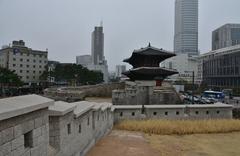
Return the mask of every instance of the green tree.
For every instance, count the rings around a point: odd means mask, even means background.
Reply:
[[[97,84],[103,82],[103,75],[101,72],[95,71],[91,71],[86,68],[82,67],[84,66],[73,64],[57,64],[55,68],[55,70],[50,73],[48,72],[44,72],[41,77],[44,78],[46,78],[49,74],[56,79],[54,80],[57,81],[67,81],[68,83],[72,83],[74,82],[80,84]]]
[[[12,71],[9,70],[5,68],[0,67],[0,82],[1,86],[19,86],[23,85],[23,83],[17,74],[16,74]]]

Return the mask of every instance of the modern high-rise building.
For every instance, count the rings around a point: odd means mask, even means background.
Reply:
[[[174,45],[174,52],[177,54],[187,54],[190,56],[195,55],[199,55],[198,46],[198,0],[175,0],[175,26]]]
[[[240,44],[240,24],[226,24],[224,25],[212,32],[212,50],[215,50],[227,47],[233,46],[239,44]]]
[[[88,65],[87,66],[87,67],[89,70],[100,71],[103,73],[104,82],[108,82],[108,75],[109,77],[108,71],[108,67],[106,59],[105,61],[104,50],[104,36],[102,22],[100,26],[96,26],[93,32],[92,33],[92,41],[91,45],[92,45],[91,53],[91,57],[92,63]]]
[[[95,27],[95,29],[92,33],[92,54],[93,64],[95,65],[99,65],[103,64],[104,60],[105,60],[104,55],[104,38],[103,27],[102,25],[100,26]]]

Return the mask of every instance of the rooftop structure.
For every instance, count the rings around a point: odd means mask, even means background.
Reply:
[[[174,55],[176,54],[164,50],[153,47],[152,47],[149,42],[149,46],[145,48],[142,48],[138,50],[134,50],[131,57],[123,61],[126,62],[132,65],[133,69],[123,73],[125,75],[131,79],[132,81],[139,80],[162,80],[171,75],[179,73],[175,70],[172,70],[164,68],[160,68],[159,66],[161,62],[168,58],[170,58],[177,55]]]

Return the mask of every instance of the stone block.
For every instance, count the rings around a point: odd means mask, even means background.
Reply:
[[[43,124],[45,124],[49,123],[49,118],[48,114],[46,115],[44,115],[43,118]]]
[[[23,134],[24,134],[34,129],[34,120],[30,120],[25,122],[22,124],[22,130]]]
[[[16,138],[22,135],[23,133],[22,129],[22,125],[18,125],[14,126],[14,138]]]
[[[13,127],[6,129],[2,131],[2,142],[3,144],[8,142],[12,140],[13,140],[14,136],[13,135]]]
[[[42,127],[40,127],[33,130],[33,136],[34,138],[39,136],[42,135]]]
[[[27,150],[27,152],[26,150],[22,156],[31,156],[30,153],[30,149]]]
[[[33,156],[40,156],[40,150],[38,145],[37,147],[31,148],[30,151],[30,155]]]
[[[9,142],[1,146],[1,152],[3,156],[7,155],[11,153],[11,142]]]
[[[25,148],[23,144],[22,146],[20,146],[16,149],[12,151],[12,156],[18,156],[22,155],[25,151]]]
[[[23,145],[24,145],[24,136],[23,135],[19,137],[14,139],[14,141],[13,139],[11,143],[12,145],[12,150],[14,150]]]
[[[2,136],[2,132],[0,130],[0,147],[3,143]]]
[[[42,126],[43,124],[43,117],[39,117],[35,119],[34,120],[34,127],[37,128]]]

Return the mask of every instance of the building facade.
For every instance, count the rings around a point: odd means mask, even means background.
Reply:
[[[105,58],[104,57],[104,39],[103,26],[98,26],[94,28],[96,29],[92,32],[92,60],[94,65],[98,65],[104,63]]]
[[[239,44],[240,44],[240,24],[226,24],[224,25],[212,32],[212,50],[215,50],[227,47],[232,46]]]
[[[182,54],[184,53],[190,55],[197,55],[199,54],[198,47],[198,0],[175,0],[175,26],[174,45],[174,52],[177,54]]]
[[[91,55],[80,55],[82,56],[77,56],[76,59],[76,64],[79,65],[83,65],[81,66],[86,67],[90,64],[92,64],[92,59]]]
[[[191,57],[187,55],[189,54],[180,54],[172,58],[165,60],[162,64],[161,62],[161,66],[165,68],[175,69],[180,73],[169,77],[170,80],[173,81],[184,80],[190,82],[192,82],[193,76],[193,70],[194,72],[194,76],[197,77],[198,71],[198,61],[197,57]],[[195,83],[197,83],[197,79],[195,79]]]
[[[120,78],[124,75],[121,74],[126,71],[126,65],[117,65],[116,68],[115,76],[116,78]]]
[[[239,86],[240,86],[240,45],[237,45],[233,46],[220,49],[206,53],[201,56],[203,67],[202,65],[203,71],[202,75],[203,81],[203,82],[209,86],[209,87],[228,88],[235,88]]]
[[[48,63],[48,51],[44,51],[34,50],[25,46],[25,42],[21,40],[19,41],[13,41],[11,46],[5,48],[0,50],[0,66],[8,69],[15,72],[21,79],[23,82],[28,83],[36,83],[40,81],[39,77],[43,74],[42,73],[47,69],[45,68]]]

